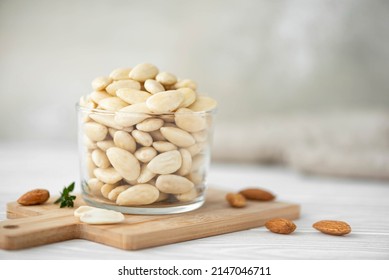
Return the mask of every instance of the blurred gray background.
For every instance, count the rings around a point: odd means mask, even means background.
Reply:
[[[219,101],[214,155],[216,159],[264,162],[282,162],[308,172],[387,178],[389,174],[389,85],[388,72],[389,50],[389,2],[384,0],[352,0],[340,1],[306,0],[270,1],[264,0],[214,1],[126,1],[122,0],[98,1],[0,0],[0,142],[68,143],[76,146],[76,117],[74,105],[81,95],[91,92],[90,82],[94,77],[107,74],[114,68],[134,65],[141,62],[150,62],[183,78],[190,78],[198,82],[200,93],[206,93]],[[339,166],[348,168],[339,173]],[[364,170],[366,166],[373,166],[371,170]]]

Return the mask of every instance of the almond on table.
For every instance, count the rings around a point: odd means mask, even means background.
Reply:
[[[267,229],[274,233],[283,234],[289,234],[295,231],[296,227],[296,225],[291,221],[287,219],[281,218],[274,218],[276,219],[272,219],[266,222],[265,225]]]
[[[49,199],[50,195],[48,190],[44,189],[34,189],[22,195],[17,201],[20,204],[26,206],[42,204],[46,202]]]
[[[352,231],[350,225],[343,221],[327,220],[322,220],[313,224],[312,226],[319,231],[325,234],[340,236],[348,234]]]
[[[245,198],[251,200],[266,201],[270,201],[275,199],[275,195],[266,190],[258,188],[248,188],[241,191],[240,192]]]
[[[238,193],[239,194],[233,193],[229,193],[226,195],[226,199],[232,207],[237,208],[241,208],[246,206],[246,200],[244,196]]]

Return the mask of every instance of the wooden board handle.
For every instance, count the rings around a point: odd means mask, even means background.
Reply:
[[[10,250],[21,249],[51,243],[78,238],[79,234],[78,219],[65,213],[62,216],[57,213],[42,215],[38,216],[4,221],[0,223],[0,248]]]

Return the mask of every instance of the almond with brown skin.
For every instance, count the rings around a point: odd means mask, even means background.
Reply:
[[[20,204],[26,206],[42,204],[46,202],[49,199],[50,195],[48,190],[44,189],[34,189],[22,195],[17,201]]]
[[[246,206],[246,200],[244,196],[240,194],[230,193],[229,192],[226,196],[226,199],[232,207],[237,208],[241,208]]]
[[[345,222],[341,221],[329,220],[323,220],[317,222],[313,224],[313,227],[319,231],[326,234],[340,236],[347,234],[351,232],[351,228],[350,225]]]
[[[295,231],[296,227],[296,225],[291,221],[287,219],[281,218],[274,218],[276,219],[272,219],[266,222],[265,225],[267,229],[274,233],[285,234],[289,234]]]
[[[245,198],[250,200],[265,201],[270,201],[275,199],[275,195],[274,195],[268,191],[258,188],[248,188],[241,191],[240,192]]]

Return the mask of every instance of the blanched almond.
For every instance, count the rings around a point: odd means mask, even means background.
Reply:
[[[112,79],[108,77],[96,77],[92,82],[92,88],[97,91],[105,89],[112,81]]]
[[[109,111],[113,111],[111,112],[117,111],[129,105],[129,104],[122,100],[121,98],[117,97],[108,97],[110,98],[105,98],[100,101],[99,104],[99,108],[102,109]]]
[[[189,109],[185,108],[181,108],[176,111],[175,116],[175,122],[177,126],[178,127],[186,131],[191,132],[196,132],[201,131],[205,129],[207,125],[206,115],[201,113],[195,112]]]
[[[193,89],[189,88],[179,88],[178,91],[182,93],[184,99],[182,103],[181,102],[180,107],[184,108],[189,106],[195,102],[196,100],[197,95],[195,91]]]
[[[121,148],[130,152],[133,153],[136,151],[136,143],[134,139],[131,135],[130,133],[123,131],[116,131],[114,135],[113,141],[118,148]]]
[[[104,90],[105,91],[96,91],[92,92],[90,96],[93,101],[98,104],[100,101],[106,98],[113,97],[110,95]]]
[[[126,190],[131,186],[128,185],[123,185],[116,187],[111,191],[110,191],[108,195],[108,199],[112,201],[116,201],[116,200],[120,193],[121,193]]]
[[[114,168],[110,167],[111,168],[102,169],[104,168],[96,168],[94,171],[95,176],[101,181],[105,183],[112,184],[114,184],[118,182],[122,179],[122,177]]]
[[[119,125],[127,127],[130,126],[137,124],[148,118],[152,117],[149,115],[151,112],[148,108],[145,103],[137,103],[123,108],[117,112],[115,116],[115,120]]]
[[[176,175],[169,174],[167,175],[159,175],[156,181],[156,187],[161,191],[166,193],[177,194],[181,194],[186,193],[190,191],[194,188],[194,184],[191,181],[184,177]]]
[[[130,80],[119,80],[113,82],[109,85],[106,87],[106,91],[111,95],[115,96],[118,89],[126,88],[130,88],[138,90],[140,90],[141,87],[139,82],[138,81]]]
[[[159,92],[165,91],[165,89],[162,84],[155,80],[149,79],[147,80],[146,80],[144,84],[144,88],[150,93],[153,94],[155,94]]]
[[[150,111],[161,114],[170,113],[176,110],[184,100],[182,93],[178,91],[174,90],[170,90],[168,91],[160,92],[153,95],[147,99],[146,104]]]
[[[150,181],[152,179],[158,174],[154,173],[148,169],[147,164],[143,164],[141,170],[139,177],[138,176],[137,182],[141,184],[142,183],[146,183]]]
[[[122,128],[123,130],[123,126],[119,125],[114,119],[114,115],[112,114],[106,114],[98,113],[100,114],[94,113],[89,115],[90,117],[91,118],[96,122],[106,126],[109,127],[121,130]]]
[[[118,195],[116,202],[119,205],[131,206],[132,205],[146,205],[151,204],[157,200],[159,196],[159,192],[157,188],[151,185],[147,184],[140,184],[129,188],[123,192]]]
[[[148,163],[148,169],[154,173],[161,174],[168,174],[172,173],[176,171],[181,167],[182,161],[180,152],[176,150],[167,152],[159,154],[155,157]]]
[[[108,131],[107,127],[95,122],[89,122],[84,124],[84,131],[90,140],[95,141],[100,141],[104,140],[108,132]]]
[[[136,125],[136,127],[137,129],[145,132],[149,132],[154,131],[159,129],[163,126],[164,122],[162,119],[156,118],[149,118]]]
[[[94,163],[92,157],[92,156],[89,152],[86,156],[86,166],[89,179],[90,178],[94,178],[95,176],[93,172],[96,167],[97,167]]]
[[[109,76],[112,80],[124,80],[129,79],[129,73],[131,70],[131,68],[117,68],[112,71]]]
[[[108,168],[110,165],[110,163],[106,155],[103,151],[99,149],[95,149],[92,153],[92,158],[94,163],[97,167],[104,168]]]
[[[203,96],[197,96],[197,98],[195,102],[191,105],[188,108],[196,112],[210,111],[216,108],[217,104],[217,102],[213,99],[209,97]]]
[[[118,186],[114,184],[104,184],[101,188],[101,195],[102,193],[103,197],[108,198],[109,193],[115,188]]]
[[[175,196],[178,201],[183,202],[188,202],[193,200],[198,196],[198,192],[197,192],[196,188],[193,188],[188,192],[180,194],[176,194]]]
[[[116,91],[116,95],[129,104],[144,103],[151,95],[151,94],[145,91],[138,90],[127,88],[122,88],[124,89],[119,89]]]
[[[88,138],[88,136],[84,135],[83,139],[83,143],[86,148],[90,150],[98,148],[97,147],[96,142],[95,142]]]
[[[92,224],[114,224],[122,222],[125,219],[123,214],[119,212],[111,210],[96,208],[90,210],[83,213],[80,217],[80,221],[85,223]]]
[[[122,129],[123,127],[119,125],[115,122],[114,117],[112,114],[98,114],[94,113],[92,114],[88,114],[90,115],[88,116],[96,122],[103,125],[117,129]]]
[[[98,106],[97,105],[94,101],[90,99],[90,96],[81,96],[81,99],[80,97],[79,103],[80,107],[86,108],[89,109],[94,109]]]
[[[152,145],[153,140],[150,134],[146,132],[138,130],[135,130],[131,133],[134,138],[136,142],[143,146],[147,146],[148,147]]]
[[[180,168],[177,172],[177,174],[183,176],[187,175],[191,171],[192,163],[192,157],[188,150],[181,148],[180,150],[179,148],[180,155],[181,153],[182,163]]]
[[[82,217],[80,216],[87,212],[93,209],[97,209],[95,207],[87,206],[81,206],[77,208],[74,212],[74,216],[77,217]]]
[[[156,80],[162,84],[165,85],[169,86],[174,84],[178,81],[177,80],[176,76],[170,73],[166,72],[161,72],[156,76]]]
[[[111,140],[103,140],[105,141],[100,141],[96,143],[98,148],[99,148],[104,151],[105,151],[110,148],[115,146],[114,142]]]
[[[181,129],[173,127],[162,127],[160,130],[163,136],[169,141],[177,146],[182,147],[188,147],[196,143],[192,135],[185,131]]]
[[[128,180],[133,180],[137,179],[140,173],[140,164],[133,154],[121,148],[115,147],[108,149],[106,153],[109,160],[112,165],[119,174],[124,178]],[[95,172],[96,177],[98,177],[96,174]],[[103,181],[109,183],[109,182]],[[117,182],[111,182],[116,183]]]
[[[129,77],[132,79],[141,82],[147,81],[145,80],[149,79],[152,79],[157,75],[159,71],[158,68],[151,64],[147,63],[144,63],[136,65],[131,71],[130,70]]]
[[[161,153],[169,151],[176,150],[177,148],[178,147],[169,142],[165,141],[154,141],[152,145],[157,151]]]
[[[152,147],[140,147],[134,154],[135,156],[140,162],[147,163],[153,159],[157,154],[157,151]]]
[[[93,195],[98,196],[101,194],[101,188],[104,184],[103,182],[96,178],[92,178],[87,181],[87,184],[90,191]]]

